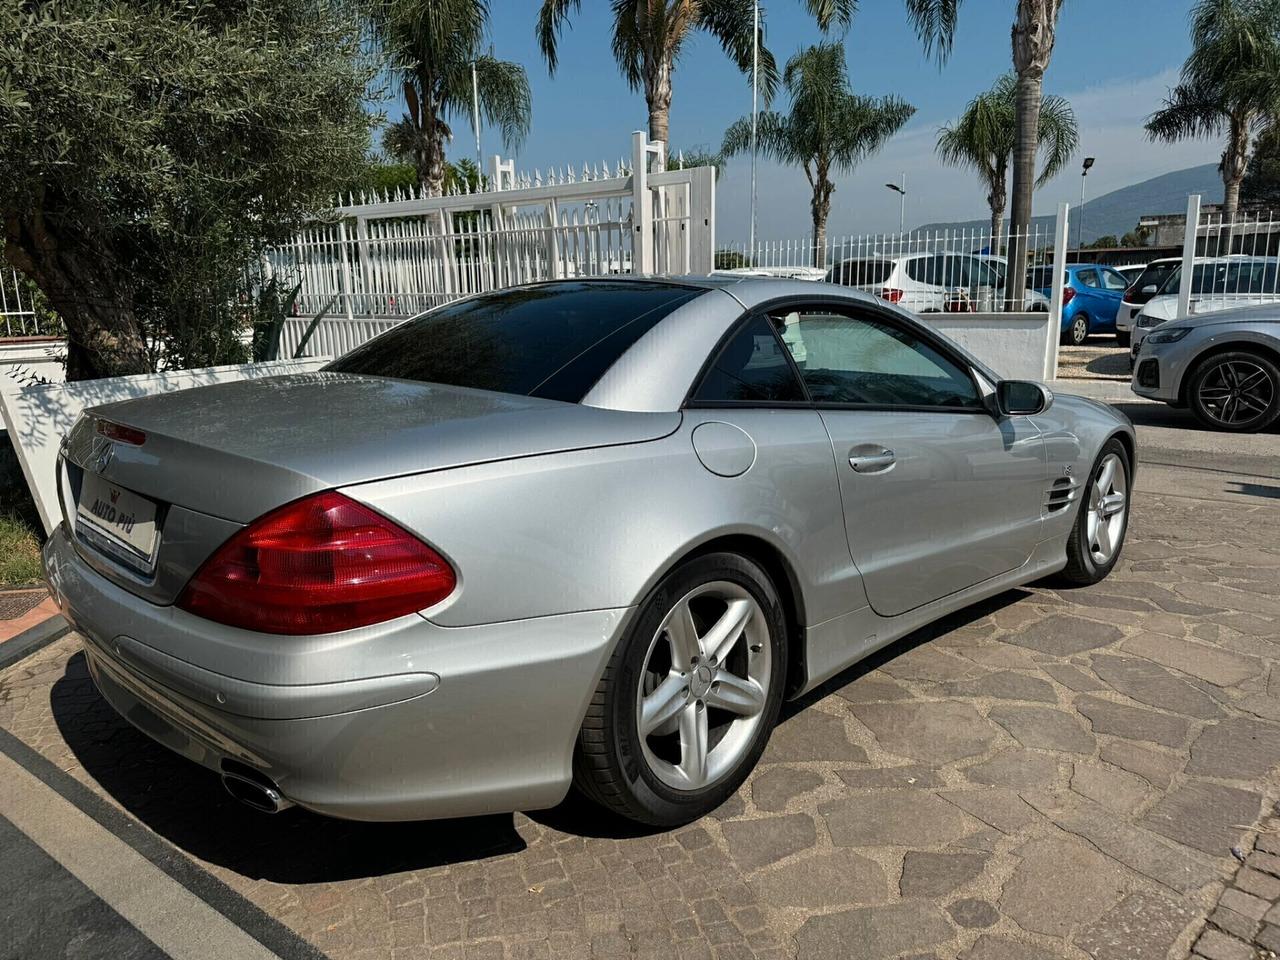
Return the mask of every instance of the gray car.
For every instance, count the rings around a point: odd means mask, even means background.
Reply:
[[[973,602],[1056,572],[1080,584],[1106,577],[1123,547],[1135,464],[1135,432],[1112,408],[1000,377],[908,313],[845,287],[791,281],[606,279],[536,284],[443,305],[361,346],[316,374],[224,384],[90,410],[68,435],[59,464],[63,520],[44,549],[48,584],[80,633],[97,688],[124,717],[161,743],[216,771],[234,796],[267,811],[294,804],[335,816],[383,820],[456,816],[555,806],[573,785],[611,810],[649,824],[677,825],[717,807],[739,786],[763,751],[783,700],[801,695],[886,644]]]
[[[1267,304],[1189,316],[1157,325],[1135,349],[1132,386],[1134,393],[1178,407],[1188,407],[1199,421],[1212,429],[1235,432],[1255,432],[1267,428],[1280,417],[1280,304]]]

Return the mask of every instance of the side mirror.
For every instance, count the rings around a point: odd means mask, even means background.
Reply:
[[[997,399],[1000,412],[1007,416],[1030,415],[1042,413],[1050,407],[1053,401],[1053,393],[1043,384],[1036,381],[1012,380],[1002,380],[997,386]]]
[[[1158,287],[1154,284],[1149,284],[1141,288],[1141,293],[1146,294],[1156,294],[1158,291]]]

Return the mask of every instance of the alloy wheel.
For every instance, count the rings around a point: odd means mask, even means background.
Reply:
[[[1078,345],[1082,345],[1086,342],[1088,335],[1088,320],[1082,315],[1077,315],[1072,322],[1071,333],[1071,339],[1073,344]]]
[[[1110,453],[1104,459],[1090,489],[1086,530],[1089,551],[1095,563],[1100,567],[1107,565],[1115,555],[1123,535],[1127,508],[1127,477],[1124,463],[1118,455]]]
[[[748,752],[764,713],[773,668],[768,624],[758,602],[743,586],[725,580],[701,585],[682,598],[667,615],[649,645],[636,702],[636,722],[644,758],[653,774],[668,787],[680,790],[702,789],[730,773]]]
[[[1275,400],[1277,386],[1266,369],[1246,359],[1232,359],[1217,364],[1201,379],[1198,394],[1200,405],[1209,419],[1224,426],[1241,428],[1266,415]]]

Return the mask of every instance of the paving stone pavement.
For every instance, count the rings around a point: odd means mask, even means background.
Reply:
[[[1280,931],[1280,856],[1269,817],[1280,794],[1280,551],[1275,500],[1249,497],[1213,502],[1178,496],[1138,496],[1126,551],[1113,577],[1091,589],[1069,590],[1040,585],[1008,593],[897,644],[789,709],[762,762],[738,794],[712,816],[674,833],[636,831],[571,800],[557,810],[443,823],[369,825],[330,820],[294,810],[270,819],[226,799],[214,776],[167,753],[116,717],[94,692],[73,635],[0,673],[0,725],[202,864],[206,869],[335,959],[622,957],[977,960],[1186,958],[1194,947],[1207,960],[1243,960]],[[1230,851],[1251,851],[1260,824],[1263,838],[1243,868]]]

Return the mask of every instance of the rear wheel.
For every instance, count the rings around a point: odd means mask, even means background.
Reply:
[[[1208,357],[1196,367],[1188,383],[1187,397],[1193,413],[1201,423],[1212,429],[1233,432],[1255,432],[1264,429],[1280,417],[1280,370],[1268,357],[1244,351],[1233,351]]]
[[[574,759],[574,785],[594,801],[630,819],[662,827],[689,822],[717,808],[740,786],[764,749],[780,709],[787,660],[785,619],[776,590],[766,573],[745,557],[720,552],[693,559],[666,576],[642,604],[630,629],[611,657],[584,719]]]
[[[1084,585],[1099,582],[1110,573],[1119,557],[1127,530],[1131,470],[1128,454],[1121,442],[1114,438],[1105,444],[1094,465],[1082,494],[1075,523],[1067,543],[1067,564],[1062,576],[1072,583]]]
[[[1086,342],[1089,334],[1089,317],[1082,312],[1078,312],[1073,318],[1070,325],[1062,336],[1062,341],[1065,345],[1080,346]]]

